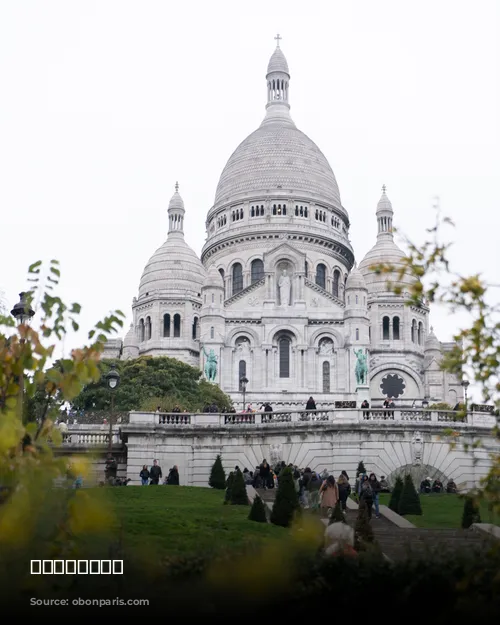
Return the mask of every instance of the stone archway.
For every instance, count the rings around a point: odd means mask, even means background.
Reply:
[[[398,468],[391,472],[386,478],[391,488],[392,488],[397,477],[400,476],[404,479],[405,475],[409,473],[418,492],[421,481],[430,476],[432,483],[435,479],[439,479],[445,487],[450,477],[432,465],[406,465]]]

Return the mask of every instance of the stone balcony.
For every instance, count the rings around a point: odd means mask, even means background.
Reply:
[[[68,448],[79,449],[92,449],[100,451],[109,447],[109,425],[105,424],[70,424],[68,427],[68,432],[63,441],[62,445],[67,453]],[[120,435],[120,425],[114,425],[112,428],[112,441],[113,449],[123,446]]]
[[[262,412],[221,414],[217,413],[163,413],[134,411],[130,413],[129,424],[121,427],[125,431],[136,431],[142,427],[149,429],[153,426],[183,428],[210,428],[248,426],[256,426],[277,427],[287,424],[307,425],[311,426],[315,423],[321,423],[362,425],[370,422],[390,425],[420,424],[441,429],[452,427],[463,429],[481,429],[490,430],[496,425],[496,419],[493,415],[482,412],[469,412],[466,416],[453,411],[443,411],[416,409],[371,409],[367,410],[343,408],[339,409],[319,410],[314,411],[282,410],[269,413]]]

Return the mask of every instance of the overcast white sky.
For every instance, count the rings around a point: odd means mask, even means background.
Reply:
[[[291,73],[291,113],[296,124],[317,143],[333,167],[352,226],[351,236],[358,262],[376,241],[375,208],[385,182],[399,228],[420,241],[433,220],[432,197],[438,194],[443,211],[457,222],[453,257],[460,271],[482,271],[495,280],[500,266],[499,238],[500,218],[500,4],[495,1],[333,1],[255,0],[250,3],[222,1],[147,2],[72,0],[34,2],[26,0],[0,4],[0,207],[1,213],[0,286],[11,306],[25,283],[26,267],[36,259],[58,258],[62,266],[61,293],[66,300],[81,302],[85,329],[113,308],[121,308],[131,318],[131,303],[146,261],[167,236],[167,206],[177,179],[186,205],[186,240],[199,254],[205,238],[204,217],[212,204],[219,175],[235,147],[262,122],[266,97],[265,71],[279,31]],[[450,339],[458,321],[437,310],[431,320],[441,340]]]

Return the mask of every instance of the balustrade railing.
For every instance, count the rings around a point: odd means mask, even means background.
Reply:
[[[187,425],[191,424],[191,415],[184,413],[172,413],[168,414],[158,413],[158,424],[175,425]]]
[[[292,412],[283,412],[279,412],[271,413],[272,412],[263,413],[261,417],[261,422],[264,423],[288,422],[292,421]]]
[[[255,424],[255,413],[250,413],[234,414],[230,414],[222,415],[224,418],[224,425],[235,424]]]

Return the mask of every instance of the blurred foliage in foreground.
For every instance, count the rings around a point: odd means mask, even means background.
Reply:
[[[54,452],[61,442],[61,434],[54,423],[63,402],[74,400],[85,384],[98,380],[101,375],[98,364],[106,337],[121,326],[123,314],[117,311],[98,322],[88,334],[89,344],[54,362],[56,341],[63,342],[69,331],[78,332],[79,304],[66,305],[56,294],[60,273],[57,261],[51,261],[45,270],[40,261],[30,266],[28,278],[33,287],[27,294],[27,302],[36,311],[31,323],[15,326],[14,319],[5,312],[0,317],[0,570],[2,586],[20,567],[27,572],[31,554],[37,553],[46,558],[69,558],[78,556],[78,536],[100,535],[111,524],[111,516],[103,501],[80,490],[55,488],[54,481],[59,478],[73,480],[79,475],[85,478],[90,466],[79,457],[68,458]],[[29,422],[24,408],[32,402],[36,394],[44,398],[35,419]]]
[[[467,324],[454,335],[455,347],[444,355],[441,365],[442,369],[460,377],[465,373],[480,386],[484,402],[494,403],[497,416],[500,405],[500,302],[498,298],[499,284],[489,284],[480,274],[462,275],[454,271],[449,261],[449,251],[452,244],[441,239],[444,226],[454,226],[449,218],[443,217],[437,206],[435,226],[426,230],[428,239],[424,244],[418,245],[406,238],[408,253],[399,266],[383,264],[372,267],[376,272],[388,275],[388,289],[397,294],[403,294],[401,279],[405,276],[411,277],[411,286],[407,287],[408,291],[407,305],[421,306],[423,302],[438,303],[446,307],[450,314],[466,313]],[[491,468],[486,478],[482,480],[481,487],[477,494],[485,499],[496,514],[500,513],[500,454],[493,454]],[[500,430],[497,423],[493,434],[500,443]],[[478,448],[482,442],[477,440],[473,446]]]

